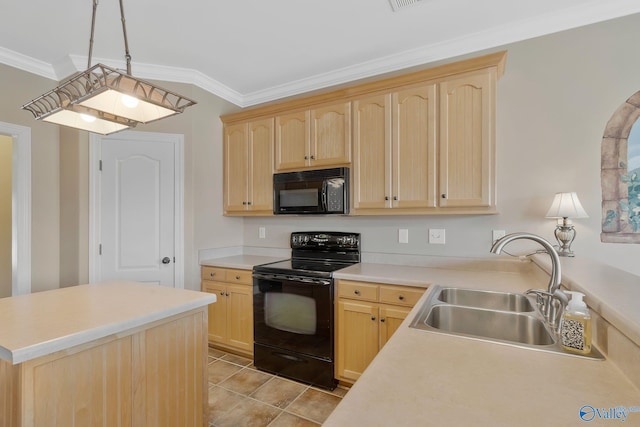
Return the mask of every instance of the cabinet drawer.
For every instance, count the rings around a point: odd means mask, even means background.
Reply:
[[[227,269],[226,276],[226,281],[230,283],[242,284],[247,285],[252,285],[252,270]]]
[[[217,267],[206,266],[202,266],[201,273],[203,280],[226,281],[226,269]]]
[[[377,302],[378,300],[378,287],[377,285],[361,282],[340,280],[338,286],[338,291],[339,297],[344,298]]]
[[[380,285],[380,302],[390,304],[413,307],[426,290],[422,288],[401,287],[395,286],[386,286]]]
[[[205,280],[203,280],[201,284],[201,291],[210,293],[219,294],[218,298],[225,295],[225,291],[226,285],[223,283]]]

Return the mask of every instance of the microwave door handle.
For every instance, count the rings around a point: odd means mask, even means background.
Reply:
[[[327,203],[327,193],[328,185],[327,180],[324,180],[322,186],[322,192],[321,196],[322,200],[321,199],[322,205],[322,210],[323,212],[327,212],[328,208]]]

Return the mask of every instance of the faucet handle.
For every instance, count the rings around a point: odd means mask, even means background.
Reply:
[[[552,295],[546,291],[537,289],[530,289],[525,292],[525,295],[535,295],[536,299],[536,303],[543,313],[546,303],[546,299],[550,298]]]

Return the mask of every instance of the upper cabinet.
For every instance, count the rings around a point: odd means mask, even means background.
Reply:
[[[442,214],[496,214],[496,160],[495,137],[496,81],[504,72],[507,52],[498,52],[480,57],[340,89],[335,91],[242,111],[222,117],[225,127],[225,214],[252,215],[271,212],[272,173],[343,166],[351,167],[351,215]]]
[[[275,119],[276,125],[275,141],[276,145],[276,153],[275,170],[283,171],[341,166],[351,162],[351,124],[350,101],[306,110],[277,115]]]
[[[440,196],[439,205],[446,208],[487,207],[495,206],[495,92],[496,69],[487,69],[448,79],[440,83],[440,152],[439,163],[440,177],[439,188]]]
[[[353,197],[354,213],[366,213],[366,209],[423,208],[435,207],[436,175],[435,177],[437,116],[436,105],[436,84],[421,84],[402,88],[392,93],[372,96],[354,100],[354,193]]]
[[[272,118],[246,122],[225,127],[224,138],[224,212],[228,215],[273,215],[273,189],[274,129]]]

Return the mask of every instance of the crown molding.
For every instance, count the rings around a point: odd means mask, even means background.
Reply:
[[[52,80],[56,80],[56,74],[52,65],[47,63],[19,53],[2,47],[0,45],[0,63],[44,77]]]
[[[484,31],[466,35],[456,39],[424,46],[340,69],[256,91],[243,94],[196,70],[176,67],[139,63],[134,63],[134,76],[141,78],[192,84],[240,107],[244,108],[276,100],[405,69],[425,65],[459,56],[494,48],[508,44],[628,15],[640,13],[640,3],[636,0],[593,0],[589,3],[518,21]],[[0,62],[56,81],[86,69],[87,56],[70,55],[52,64],[47,63],[7,49],[0,47]],[[97,59],[93,62],[101,62],[117,68],[125,69],[126,65],[124,60]]]

